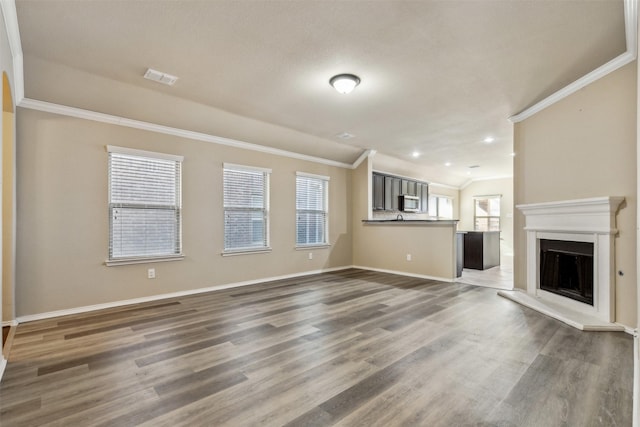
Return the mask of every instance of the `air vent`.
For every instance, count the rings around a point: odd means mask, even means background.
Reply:
[[[174,85],[178,78],[178,77],[152,69],[148,69],[144,75],[144,78],[160,83],[165,84],[170,86]]]
[[[336,136],[341,139],[349,139],[354,138],[354,135],[351,134],[347,132],[342,132],[344,133],[337,134]]]
[[[472,169],[478,168],[481,166],[479,165],[472,165],[467,168]]]

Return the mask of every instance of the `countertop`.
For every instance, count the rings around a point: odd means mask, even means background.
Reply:
[[[456,225],[459,220],[411,220],[413,219],[402,220],[390,219],[392,220],[385,219],[373,220],[362,220],[363,224],[378,225],[406,225],[404,226],[411,225]]]

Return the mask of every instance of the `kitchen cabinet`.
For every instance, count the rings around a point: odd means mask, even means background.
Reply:
[[[384,175],[373,174],[373,210],[385,210],[385,200],[384,179]]]
[[[420,197],[420,212],[424,213],[428,213],[428,199],[429,201],[428,192],[428,184],[424,183],[418,183],[418,197]]]
[[[489,232],[469,231],[464,234],[464,268],[483,270],[500,265],[500,231]]]
[[[464,240],[465,232],[457,232],[456,235],[456,277],[461,277],[463,269],[464,263]]]
[[[418,182],[416,181],[409,180],[405,179],[402,179],[401,186],[402,195],[418,196],[417,187]]]
[[[384,202],[385,210],[398,211],[399,209],[399,197],[401,193],[401,181],[399,178],[391,176],[385,176],[385,200]]]
[[[405,195],[415,196],[420,198],[420,212],[428,212],[428,183],[375,172],[372,173],[372,196],[373,210],[400,211],[400,196]]]

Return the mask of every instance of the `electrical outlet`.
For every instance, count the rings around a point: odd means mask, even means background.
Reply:
[[[148,279],[155,279],[156,275],[155,274],[155,269],[153,268],[149,268],[148,271]]]
[[[408,261],[412,261],[412,256],[411,254],[407,254],[406,256],[406,260]]]
[[[308,259],[311,260],[313,259],[313,253],[310,252],[308,255]]]

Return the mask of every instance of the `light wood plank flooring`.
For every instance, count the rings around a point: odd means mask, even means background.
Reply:
[[[445,283],[358,270],[348,270],[126,307],[23,324],[17,327],[6,372],[0,386],[0,425],[5,426],[329,426],[630,426],[632,393],[632,338],[624,333],[582,332],[496,295],[496,290],[458,283]]]

